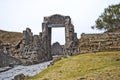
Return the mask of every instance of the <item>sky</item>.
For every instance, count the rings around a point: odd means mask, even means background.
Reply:
[[[91,26],[95,25],[95,20],[105,11],[103,10],[109,6],[109,5],[116,4],[120,3],[120,0],[0,0],[0,29],[4,30],[17,32],[21,32],[27,28],[25,27],[30,27],[34,35],[35,34],[39,34],[39,32],[43,31],[41,30],[42,26],[41,26],[43,21],[43,17],[48,16],[55,14],[60,14],[66,16],[70,16],[72,20],[72,22],[74,26],[75,31],[77,34],[78,38],[80,38],[81,33],[100,33],[104,31],[94,30],[93,29],[92,31]],[[64,45],[65,41],[65,33],[64,28],[53,28],[52,31],[52,43],[56,42],[57,41]]]

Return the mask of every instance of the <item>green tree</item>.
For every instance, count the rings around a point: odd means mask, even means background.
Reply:
[[[96,28],[100,30],[105,30],[109,32],[116,31],[114,30],[120,29],[120,3],[118,4],[109,6],[109,7],[104,9],[104,12],[100,15],[102,16],[98,16],[100,17],[95,21],[95,26],[90,27],[93,29]]]

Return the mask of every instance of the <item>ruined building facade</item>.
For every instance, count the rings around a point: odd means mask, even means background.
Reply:
[[[31,29],[27,28],[23,32],[23,37],[15,46],[8,44],[0,44],[0,57],[3,57],[1,58],[0,59],[0,67],[7,66],[13,64],[22,64],[29,65],[39,63],[45,61],[52,60],[52,55],[73,55],[81,53],[93,52],[102,51],[108,51],[119,50],[120,52],[120,32],[107,33],[99,34],[82,34],[80,39],[78,41],[77,36],[77,35],[74,30],[74,26],[71,22],[71,20],[70,16],[64,16],[56,14],[51,16],[45,17],[44,18],[42,25],[42,33],[41,31],[39,35],[33,35]],[[65,45],[61,46],[59,43],[55,43],[55,44],[51,46],[51,40],[52,28],[54,28],[54,27],[58,28],[60,27],[64,27],[65,29]],[[59,34],[61,33],[57,33],[55,34]]]
[[[30,28],[25,28],[27,29],[23,31],[23,38],[14,46],[9,45],[9,48],[6,50],[2,49],[7,46],[2,46],[0,49],[1,52],[0,53],[1,55],[0,54],[1,58],[3,56],[7,53],[7,55],[13,57],[11,58],[15,58],[14,62],[16,63],[9,63],[5,64],[4,65],[5,61],[1,59],[0,62],[4,64],[1,65],[5,66],[10,64],[14,64],[13,65],[19,62],[19,64],[31,65],[32,64],[39,63],[45,61],[52,60],[52,52],[53,54],[62,55],[72,55],[78,53],[79,49],[78,51],[78,42],[77,35],[74,31],[74,27],[72,23],[71,22],[71,18],[68,16],[64,16],[56,14],[48,17],[44,17],[44,19],[42,25],[42,33],[41,31],[39,35],[33,35],[33,34]],[[58,45],[54,45],[58,47],[56,48],[59,52],[58,54],[55,50],[54,51],[55,47],[51,48],[51,38],[52,28],[54,27],[58,28],[60,27],[64,27],[65,29],[65,44],[64,46]],[[60,51],[60,50],[64,50],[65,51]],[[59,34],[61,33],[56,33]],[[7,59],[6,60],[7,62]]]
[[[50,53],[46,53],[43,45],[42,37],[41,33],[38,35],[33,35],[33,32],[32,34],[31,29],[27,28],[25,28],[27,29],[23,31],[23,35],[24,35],[22,40],[20,41],[19,42],[16,46],[16,52],[14,53],[14,57],[15,57],[21,60],[23,64],[29,65],[32,64],[39,63],[45,61],[51,60],[52,58],[51,54]]]
[[[71,24],[71,20],[70,16],[64,16],[56,14],[48,17],[44,17],[44,20],[42,24],[42,34],[43,46],[46,52],[44,53],[51,53],[51,33],[52,33],[51,29],[54,27],[58,28],[61,27],[65,27],[65,42],[64,51],[65,49],[64,54],[67,55],[72,55],[77,53],[78,51],[78,47],[77,49],[78,44],[77,41],[78,43],[77,35],[74,31],[74,27],[72,23]],[[59,34],[61,33],[56,33]]]
[[[64,16],[56,14],[54,15],[53,15],[49,17],[44,17],[44,20],[42,24],[42,33],[41,31],[39,35],[33,35],[32,31],[30,30],[32,29],[27,28],[23,31],[23,35],[24,35],[22,40],[19,41],[15,48],[16,48],[14,52],[14,55],[12,56],[16,57],[16,58],[21,60],[23,64],[32,64],[41,62],[45,61],[50,60],[52,59],[52,55],[51,51],[52,53],[51,42],[51,33],[52,33],[51,29],[54,27],[58,28],[61,27],[65,27],[65,44],[63,48],[64,51],[62,52],[65,52],[60,54],[63,55],[72,55],[78,53],[78,42],[77,35],[78,34],[74,33],[74,27],[72,23],[71,22],[71,18],[68,16]],[[57,49],[61,49],[60,50],[58,50],[58,51],[63,50],[60,48]],[[57,52],[56,53],[52,52],[54,53],[52,54],[57,54]],[[60,47],[60,46],[61,45],[57,46]],[[58,34],[60,34],[59,32]]]

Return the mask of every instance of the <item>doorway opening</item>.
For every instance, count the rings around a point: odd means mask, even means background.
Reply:
[[[66,44],[65,43],[65,27],[61,27],[57,28],[52,28],[52,35],[51,33],[52,40],[52,44],[56,42],[58,42],[62,45]]]

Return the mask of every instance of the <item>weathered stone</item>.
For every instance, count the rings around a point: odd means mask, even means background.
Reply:
[[[29,65],[39,63],[45,61],[51,60],[52,59],[52,55],[59,55],[63,54],[67,56],[71,55],[75,55],[80,53],[91,52],[102,51],[106,51],[120,50],[120,32],[107,33],[99,34],[82,34],[80,39],[79,40],[78,42],[77,35],[74,31],[74,26],[71,22],[71,18],[68,16],[64,16],[57,14],[47,17],[44,17],[44,20],[42,24],[42,32],[39,33],[39,35],[33,35],[31,29],[27,28],[23,32],[23,38],[14,46],[8,43],[2,43],[1,39],[0,42],[0,66],[6,66],[14,64],[19,64],[20,62],[25,65]],[[61,46],[60,44],[56,43],[51,47],[51,29],[55,27],[65,27],[65,45]],[[12,62],[14,63],[11,63]]]
[[[33,37],[31,30],[32,29],[26,28],[25,32],[24,30],[23,32],[24,36],[22,40],[18,42],[19,43],[15,46],[17,47],[14,52],[14,57],[21,60],[24,65],[36,64],[37,63],[45,61],[52,59],[52,56],[51,55],[47,55],[48,53],[47,54],[45,50],[42,41],[43,43],[42,38],[42,33],[39,34],[41,35],[34,35]],[[50,52],[49,54],[51,54]]]
[[[61,60],[62,56],[55,55],[57,56],[53,56],[53,63],[58,61]]]
[[[109,51],[120,50],[120,33],[118,32],[111,32],[113,33],[109,33],[97,34],[82,34],[80,40],[79,41],[79,45],[81,53],[85,52],[89,52],[104,51]]]
[[[21,64],[21,61],[17,59],[12,56],[10,56],[10,50],[8,49],[12,48],[11,44],[7,43],[4,43],[0,44],[0,67],[11,66],[11,67],[15,65]]]
[[[25,80],[25,75],[23,74],[18,74],[20,75],[16,75],[14,78],[14,80]]]
[[[38,35],[34,35],[33,40],[33,47],[38,47],[40,45],[39,36]]]
[[[55,43],[53,43],[52,48],[52,49],[51,52],[52,50],[51,54],[54,55],[64,55],[63,49],[61,45],[57,42]]]
[[[15,57],[19,59],[24,63],[22,64],[32,64],[41,62],[45,61],[50,60],[52,59],[52,55],[51,52],[53,48],[53,53],[55,55],[63,55],[65,53],[67,55],[72,55],[79,52],[76,51],[78,51],[77,46],[78,45],[77,42],[78,42],[77,35],[78,34],[74,33],[74,27],[72,23],[71,22],[71,18],[68,16],[64,16],[56,14],[54,15],[53,15],[49,17],[44,17],[44,20],[42,24],[42,32],[38,35],[34,35],[34,37],[31,31],[31,29],[27,28],[23,31],[23,35],[24,35],[22,40],[20,40],[16,46],[16,49],[14,53],[15,53],[14,56]],[[61,26],[65,27],[65,40],[66,42],[64,47],[62,47],[58,44],[59,45],[55,45],[55,47],[51,48],[51,28],[54,27],[59,27]],[[56,49],[56,53],[55,51],[54,49]]]
[[[21,64],[21,61],[13,57],[8,55],[9,54],[0,53],[0,67],[3,67],[8,66],[13,67],[15,65]]]
[[[65,26],[65,42],[66,40],[65,45],[65,54],[69,55],[70,54],[76,54],[73,52],[77,52],[79,50],[77,49],[78,43],[76,46],[76,41],[78,41],[77,37],[74,32],[74,27],[72,23],[71,22],[71,18],[68,16],[64,16],[56,14],[54,15],[53,15],[49,17],[44,17],[44,21],[42,25],[42,35],[43,45],[45,46],[43,46],[47,54],[48,52],[50,55],[51,51],[51,28],[54,27],[60,27],[62,25],[64,28]],[[74,44],[71,44],[71,47],[67,45],[71,43],[71,42]],[[74,46],[74,50],[73,48]]]
[[[32,34],[31,29],[27,28],[26,27],[26,31],[23,31],[23,35],[25,35],[23,37],[25,42],[22,42],[26,45],[30,45],[28,44],[32,43],[33,33]]]

